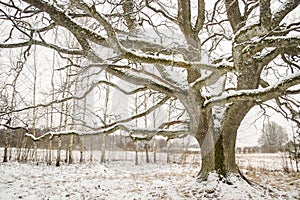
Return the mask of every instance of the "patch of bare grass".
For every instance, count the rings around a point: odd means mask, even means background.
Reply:
[[[256,166],[251,165],[251,162],[247,162],[247,163],[246,167],[245,165],[239,166],[240,169],[247,178],[251,181],[269,188],[275,188],[279,190],[279,191],[283,191],[288,193],[293,192],[292,196],[293,196],[297,199],[300,195],[300,173],[298,172],[293,172],[287,171],[283,166],[282,170],[275,169],[277,170],[275,170],[269,169],[263,166]]]

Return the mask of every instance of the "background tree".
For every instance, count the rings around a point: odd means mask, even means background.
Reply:
[[[0,110],[5,114],[1,116],[0,121],[0,125],[6,129],[5,140],[3,159],[3,163],[8,161],[8,151],[10,146],[10,142],[12,130],[22,128],[22,126],[18,127],[15,127],[16,120],[14,120],[18,117],[14,114],[9,112],[15,107],[17,99],[16,97],[18,93],[17,84],[18,80],[23,69],[23,65],[24,63],[20,60],[16,62],[11,58],[10,59],[10,66],[5,68],[7,69],[3,71],[2,70],[1,75],[2,75],[6,73],[9,75],[6,77],[1,77],[4,81],[1,86],[1,105]],[[9,50],[9,55],[13,55],[11,50],[10,52]]]
[[[293,131],[292,139],[288,142],[286,146],[287,148],[286,150],[288,151],[291,163],[291,166],[293,166],[292,163],[292,161],[296,161],[295,162],[296,171],[299,172],[300,170],[299,164],[300,162],[300,128],[298,127],[297,126],[295,134]]]
[[[131,0],[111,2],[111,1],[94,1],[88,2],[80,0],[64,1],[23,0],[16,3],[12,1],[7,3],[1,2],[1,18],[7,25],[6,39],[1,40],[0,48],[16,48],[35,45],[50,48],[66,56],[82,56],[87,60],[80,70],[83,74],[89,69],[95,69],[99,75],[82,96],[65,96],[42,106],[65,102],[75,99],[82,99],[98,85],[108,85],[127,95],[134,95],[146,88],[156,94],[156,103],[145,111],[112,122],[104,126],[92,127],[86,131],[74,130],[49,132],[41,137],[34,137],[30,132],[26,135],[37,141],[49,136],[74,134],[81,135],[108,134],[123,131],[136,140],[151,140],[156,134],[170,139],[190,135],[196,138],[200,146],[202,159],[201,171],[198,176],[199,180],[206,179],[210,172],[217,172],[222,179],[238,173],[235,161],[235,147],[237,132],[244,117],[254,106],[267,107],[280,107],[279,112],[292,119],[297,111],[298,99],[294,96],[299,94],[300,72],[299,60],[300,48],[299,32],[300,28],[299,17],[295,17],[299,0],[273,1],[268,0],[250,1],[238,1],[234,0],[214,1],[197,0],[193,1],[182,0],[174,1],[135,1]],[[170,122],[164,119],[154,129],[146,129],[139,126],[133,126],[132,121],[149,115],[152,111],[162,107],[171,100],[180,105],[185,114]],[[59,28],[61,33],[68,31],[76,41],[76,47],[70,48],[61,41],[54,42],[51,36],[55,27]],[[102,80],[104,71],[115,77],[109,82]],[[123,84],[117,84],[117,79],[134,86],[129,92]],[[29,106],[25,108],[17,108],[11,112],[16,112],[33,108]],[[112,52],[108,56],[105,52]],[[18,33],[21,37],[15,37]]]
[[[288,135],[285,129],[281,126],[274,122],[270,122],[263,126],[262,133],[258,140],[258,144],[262,146],[263,150],[263,151],[267,152],[272,153],[282,150],[283,150],[284,144],[286,144],[288,140]]]

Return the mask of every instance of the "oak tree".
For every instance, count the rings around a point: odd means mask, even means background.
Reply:
[[[52,49],[67,57],[80,56],[87,60],[85,65],[81,66],[81,74],[93,68],[99,75],[103,71],[136,87],[129,91],[123,88],[123,85],[101,79],[94,81],[82,96],[73,96],[55,100],[43,105],[39,104],[35,106],[48,106],[73,99],[81,100],[98,85],[107,85],[127,95],[131,95],[146,90],[157,97],[156,103],[143,112],[94,128],[89,131],[69,130],[50,132],[40,137],[34,137],[31,133],[26,134],[36,141],[49,136],[72,134],[81,135],[107,134],[122,130],[136,140],[149,140],[158,134],[171,139],[189,134],[196,138],[201,148],[202,162],[201,170],[198,176],[200,180],[206,179],[209,173],[214,171],[223,177],[238,173],[235,160],[235,145],[238,128],[246,114],[255,106],[267,107],[272,99],[279,108],[279,112],[295,121],[299,118],[299,100],[294,96],[299,94],[300,72],[299,60],[300,46],[299,32],[300,28],[300,20],[296,13],[300,0],[273,1],[267,0],[240,1],[234,0],[215,1],[195,0],[179,0],[175,1],[159,0],[123,0],[107,1],[95,0],[91,1],[77,0],[61,1],[27,0],[1,2],[0,20],[5,22],[7,29],[4,40],[1,36],[0,48],[12,48],[29,47],[36,45]],[[162,122],[153,129],[147,129],[127,125],[128,122],[147,115],[172,100],[179,103],[188,117],[180,117],[176,120]],[[51,35],[55,32],[62,33],[69,32],[77,43],[72,49],[62,42],[52,40]],[[12,112],[17,112],[28,108],[17,108]],[[102,52],[112,52],[107,54]]]

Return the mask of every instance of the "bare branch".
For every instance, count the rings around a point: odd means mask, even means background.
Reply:
[[[0,44],[0,48],[17,48],[29,46],[33,45],[37,45],[49,48],[61,53],[73,55],[85,55],[85,54],[82,50],[66,48],[61,47],[54,44],[46,43],[44,41],[40,41],[32,39],[26,42],[15,43],[7,44]]]
[[[130,117],[126,119],[120,120],[110,124],[104,126],[103,128],[106,128],[114,126],[118,124],[121,124],[132,121],[136,119],[140,118],[149,114],[155,110],[160,107],[167,102],[170,98],[171,97],[164,97],[163,99],[145,111]]]
[[[146,6],[156,13],[158,13],[162,14],[165,18],[170,20],[171,21],[176,24],[178,24],[178,22],[176,18],[176,17],[170,15],[170,14],[163,10],[155,8],[154,7],[150,5],[149,0],[145,0]]]
[[[100,84],[105,84],[110,86],[116,89],[125,94],[129,94],[128,95],[136,93],[140,91],[144,91],[146,89],[145,87],[141,87],[136,89],[132,91],[126,91],[122,89],[118,86],[110,82],[101,80],[94,83],[86,90],[82,96],[72,96],[57,100],[55,100],[45,104],[37,104],[34,106],[30,106],[23,108],[18,109],[10,111],[9,113],[14,113],[32,109],[42,107],[48,107],[55,104],[59,104],[67,101],[74,100],[79,100],[83,99],[89,94]],[[2,115],[4,114],[0,114],[0,116]],[[7,114],[6,112],[5,114]]]

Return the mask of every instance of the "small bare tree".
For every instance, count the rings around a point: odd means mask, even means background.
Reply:
[[[24,63],[20,60],[16,62],[16,61],[12,60],[12,56],[10,60],[11,68],[10,70],[13,75],[12,83],[7,83],[1,86],[1,105],[0,109],[3,114],[2,117],[0,114],[0,125],[5,127],[6,128],[6,132],[4,148],[3,162],[7,162],[8,160],[8,151],[10,143],[10,139],[12,131],[14,129],[14,115],[11,111],[15,108],[17,97],[16,99],[17,91],[17,82],[21,73],[23,69],[23,65]],[[12,51],[9,51],[9,54],[12,55]],[[9,96],[8,93],[12,93]]]
[[[258,140],[259,145],[261,145],[264,151],[265,152],[269,152],[271,153],[276,152],[282,150],[283,146],[288,140],[288,135],[285,129],[281,126],[274,122],[270,122],[263,126],[262,133]]]

